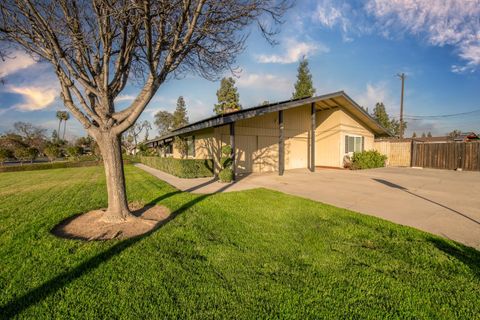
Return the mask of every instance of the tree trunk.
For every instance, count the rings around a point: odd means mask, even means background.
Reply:
[[[108,196],[108,208],[104,215],[103,220],[110,222],[123,222],[134,217],[131,213],[128,207],[123,164],[120,137],[108,132],[103,132],[96,135],[96,140],[99,146],[103,159],[105,171]]]
[[[60,118],[59,122],[57,134],[57,139],[56,137],[57,142],[60,141],[60,132],[61,124],[61,120]]]
[[[65,140],[65,136],[66,126],[67,121],[65,119],[64,124],[64,129],[63,136],[62,140]]]

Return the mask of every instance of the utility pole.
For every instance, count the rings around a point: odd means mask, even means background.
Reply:
[[[403,113],[404,95],[404,87],[405,77],[406,77],[404,73],[397,74],[397,75],[401,80],[402,84],[401,85],[401,94],[400,113],[399,134],[400,138],[403,138]]]

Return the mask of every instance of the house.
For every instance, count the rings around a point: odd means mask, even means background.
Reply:
[[[214,160],[217,173],[222,146],[229,144],[234,150],[234,173],[266,172],[277,171],[281,175],[287,169],[308,168],[313,172],[316,166],[343,167],[345,156],[359,151],[373,149],[374,136],[389,136],[389,132],[376,121],[344,92],[341,91],[325,95],[291,100],[254,107],[212,117],[190,124],[158,138],[149,141],[148,146],[162,150],[163,156],[181,157],[180,152],[174,147],[173,138],[179,136],[187,142],[187,158],[203,159],[208,158]]]
[[[465,133],[461,133],[453,138],[453,141],[458,142],[467,142],[476,141],[480,140],[480,137],[476,134],[473,132],[467,132]]]

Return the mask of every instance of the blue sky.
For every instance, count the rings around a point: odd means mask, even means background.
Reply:
[[[433,1],[429,0],[378,0],[348,1],[336,0],[300,1],[288,13],[277,37],[278,45],[272,47],[253,29],[246,49],[238,58],[237,86],[239,90],[241,103],[245,107],[253,106],[267,100],[272,102],[291,98],[299,59],[306,56],[309,60],[315,86],[318,94],[344,90],[361,105],[371,110],[377,101],[383,101],[391,115],[398,117],[400,96],[400,81],[395,75],[400,72],[407,73],[405,104],[405,115],[437,115],[459,113],[480,109],[480,4],[480,0]],[[64,108],[58,96],[58,85],[49,65],[35,62],[21,52],[15,52],[16,59],[0,62],[0,71],[7,83],[0,87],[0,132],[10,130],[15,121],[27,121],[51,130],[57,127],[55,112]],[[219,82],[211,82],[192,75],[188,75],[182,79],[169,81],[161,87],[141,118],[152,121],[155,113],[160,110],[172,111],[179,94],[185,97],[191,122],[212,115]],[[409,120],[407,134],[431,131],[434,135],[442,135],[454,129],[480,132],[480,111],[469,115],[425,120]],[[117,101],[119,108],[127,106],[140,88],[133,86],[127,87]],[[73,119],[68,122],[67,137],[74,138],[85,134],[79,123]]]

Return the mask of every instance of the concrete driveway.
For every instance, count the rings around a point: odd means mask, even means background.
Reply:
[[[179,179],[139,164],[138,166],[182,190],[199,193],[229,192],[261,187],[272,189],[326,203],[413,227],[467,244],[480,250],[480,172],[462,172],[427,169],[397,168],[386,168],[358,171],[327,169],[318,169],[314,174],[304,170],[294,170],[286,171],[284,176],[279,176],[275,173],[267,174],[252,174],[242,178],[234,184],[226,185],[207,178],[201,179]]]

